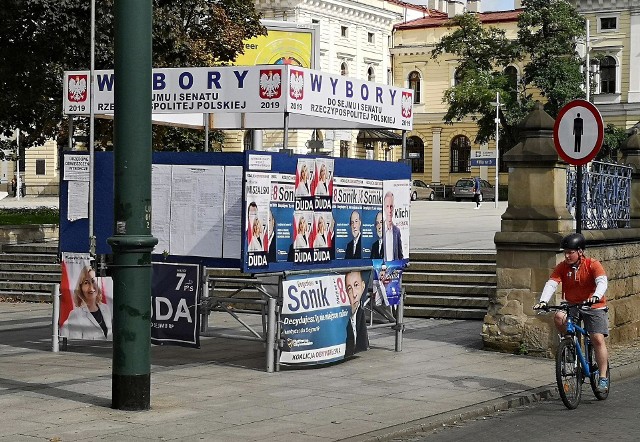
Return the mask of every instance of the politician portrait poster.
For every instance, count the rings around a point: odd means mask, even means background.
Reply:
[[[247,172],[245,176],[245,200],[246,214],[244,222],[245,226],[245,254],[249,268],[262,268],[268,266],[267,258],[269,235],[269,226],[271,190],[271,178],[269,173],[255,172]]]
[[[382,202],[383,216],[383,249],[384,253],[383,260],[388,261],[400,260],[408,263],[409,255],[410,217],[410,180],[385,180],[383,183],[383,198]]]
[[[295,186],[295,175],[291,174],[277,173],[271,173],[271,183],[272,189],[270,206],[271,212],[269,217],[268,262],[283,262],[294,259],[289,253],[293,242],[294,230]]]

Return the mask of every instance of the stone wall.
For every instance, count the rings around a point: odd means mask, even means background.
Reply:
[[[55,224],[34,225],[8,225],[0,226],[0,245],[5,244],[15,244],[31,242],[41,242],[53,240],[57,240],[59,235],[59,227]]]

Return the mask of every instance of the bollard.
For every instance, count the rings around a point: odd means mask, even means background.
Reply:
[[[397,310],[396,321],[396,326],[395,347],[395,351],[398,352],[402,351],[403,330],[404,330],[403,318],[404,304],[405,294],[405,290],[403,287],[400,302]]]
[[[60,285],[55,283],[52,292],[53,303],[52,320],[53,331],[52,336],[52,352],[59,352],[59,327],[60,305]]]
[[[268,317],[267,340],[267,355],[266,368],[268,373],[274,372],[274,355],[275,347],[276,311],[276,299],[270,297],[267,304],[268,306]]]

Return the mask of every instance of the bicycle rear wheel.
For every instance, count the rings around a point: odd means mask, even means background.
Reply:
[[[598,389],[598,385],[600,377],[600,373],[598,367],[595,356],[595,351],[593,345],[588,345],[588,361],[590,365],[590,382],[591,388],[595,396],[599,400],[603,400],[607,399],[609,393],[611,380],[610,373],[610,367],[607,368],[607,376],[609,379],[609,389],[605,392],[600,392]]]
[[[582,388],[582,384],[584,377],[580,361],[576,354],[575,342],[573,338],[570,338],[561,340],[556,353],[556,377],[559,394],[565,406],[569,409],[575,409],[579,404],[581,398]]]

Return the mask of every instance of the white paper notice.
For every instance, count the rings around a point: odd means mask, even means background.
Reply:
[[[88,218],[89,183],[88,181],[68,181],[68,194],[67,219],[70,221],[74,221],[79,219]]]
[[[222,256],[223,215],[224,211],[224,166],[190,166],[174,165],[172,169],[170,244],[170,254],[220,258]]]
[[[151,232],[154,237],[158,239],[158,243],[154,248],[153,253],[157,254],[161,254],[165,252],[170,253],[170,232],[171,210],[171,189],[172,169],[172,165],[162,165],[154,164],[152,167],[152,219]]]
[[[64,180],[71,181],[71,180],[82,181],[89,181],[90,177],[90,159],[89,155],[74,155],[68,154],[64,156]]]
[[[242,166],[226,166],[225,171],[224,213],[224,228],[223,251],[223,257],[239,259],[241,257],[242,225]]]

